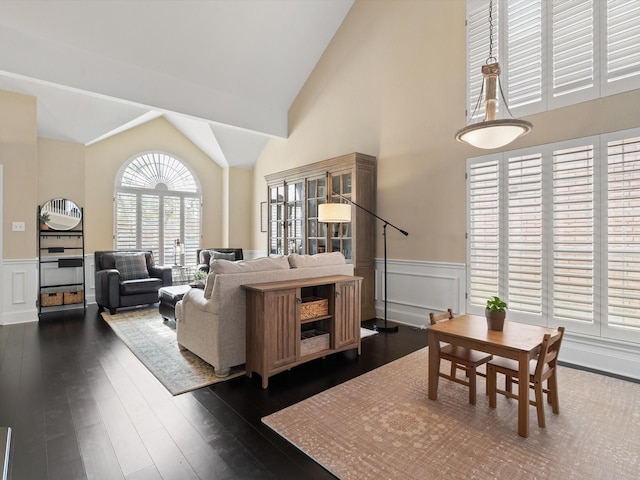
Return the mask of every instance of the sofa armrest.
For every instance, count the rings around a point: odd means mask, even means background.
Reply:
[[[214,307],[212,299],[208,299],[204,297],[204,289],[192,288],[184,295],[182,300],[183,304],[190,304],[196,309],[202,312],[205,312],[213,314],[216,313]]]
[[[172,268],[169,266],[154,266],[149,268],[149,275],[152,277],[161,279],[163,286],[172,286]]]
[[[196,271],[202,271],[206,273],[209,273],[210,268],[208,264],[198,264],[196,268]]]
[[[96,272],[95,277],[96,282],[95,291],[96,303],[101,306],[109,308],[115,308],[119,306],[119,293],[120,275],[118,270],[114,269],[106,269]]]

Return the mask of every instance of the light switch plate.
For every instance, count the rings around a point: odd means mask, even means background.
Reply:
[[[24,232],[25,230],[25,222],[12,222],[12,231],[20,232],[20,231]]]

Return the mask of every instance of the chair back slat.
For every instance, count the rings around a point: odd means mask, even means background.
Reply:
[[[453,314],[452,309],[449,308],[446,312],[439,313],[435,313],[431,312],[430,315],[430,321],[431,325],[434,325],[441,322],[449,320],[454,318]]]

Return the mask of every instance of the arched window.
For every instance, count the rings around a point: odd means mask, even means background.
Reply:
[[[201,191],[197,178],[183,162],[167,153],[159,152],[148,152],[136,156],[122,167],[116,179],[115,194],[115,243],[118,250],[137,248],[152,250],[156,264],[167,264],[196,265],[196,250],[200,247],[201,227]],[[175,254],[176,239],[183,245],[183,255]]]

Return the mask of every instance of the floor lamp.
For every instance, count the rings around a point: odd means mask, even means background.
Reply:
[[[384,223],[383,227],[384,247],[384,321],[383,325],[374,325],[374,330],[381,332],[398,332],[398,326],[388,326],[387,321],[387,226],[391,226],[407,237],[409,233],[399,228],[348,198],[336,192],[332,192],[332,195],[338,196],[343,199],[361,209]],[[318,221],[322,223],[345,223],[351,221],[351,209],[350,205],[343,203],[329,203],[319,205],[318,210]]]

